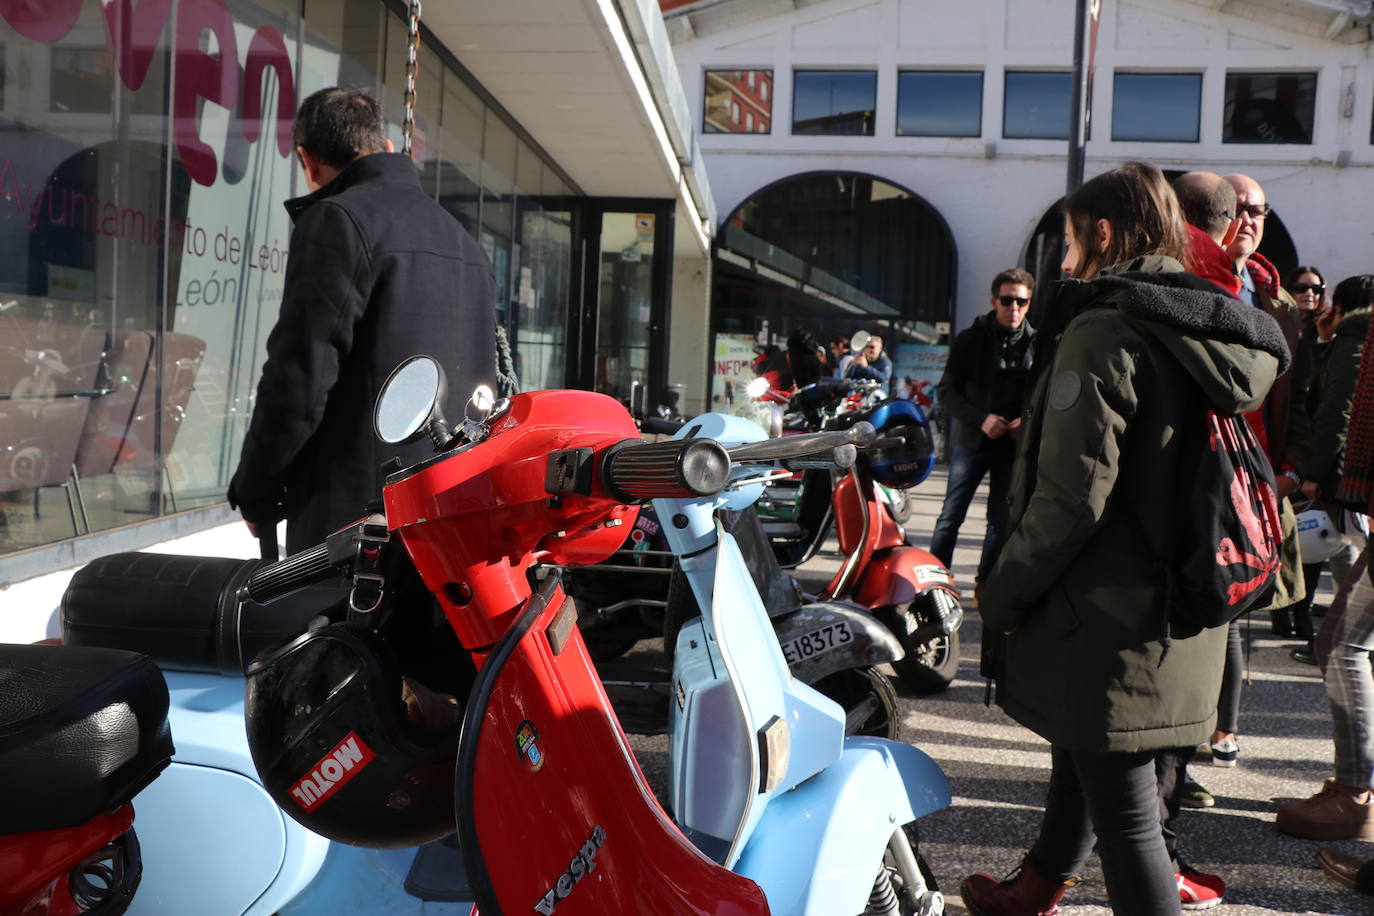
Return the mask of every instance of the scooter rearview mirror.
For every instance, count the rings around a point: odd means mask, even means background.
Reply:
[[[388,376],[378,396],[374,414],[374,430],[383,442],[394,445],[406,444],[417,440],[428,433],[438,448],[451,437],[440,407],[446,399],[446,378],[441,366],[434,358],[419,354],[404,361]]]
[[[749,382],[745,389],[747,395],[751,398],[757,398],[766,394],[770,388],[770,384],[767,378],[759,376]]]

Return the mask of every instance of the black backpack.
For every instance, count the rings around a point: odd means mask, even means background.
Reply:
[[[1267,600],[1275,584],[1280,563],[1282,534],[1272,468],[1249,422],[1242,416],[1227,416],[1208,410],[1183,445],[1178,494],[1182,501],[1174,533],[1174,562],[1170,571],[1169,636],[1186,639],[1208,628],[1223,626]]]

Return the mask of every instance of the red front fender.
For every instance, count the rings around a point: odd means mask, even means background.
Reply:
[[[910,546],[901,546],[878,552],[864,569],[854,597],[859,604],[872,608],[906,604],[934,589],[944,589],[959,598],[960,594],[948,569],[928,551]]]

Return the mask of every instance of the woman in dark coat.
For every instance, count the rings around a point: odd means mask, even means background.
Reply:
[[[1191,638],[1167,640],[1168,585],[1178,507],[1166,495],[1177,492],[1180,470],[1198,462],[1197,437],[1178,435],[1181,429],[1201,426],[1208,406],[1228,415],[1255,409],[1289,359],[1275,321],[1185,271],[1187,240],[1177,201],[1158,169],[1134,162],[1084,184],[1065,200],[1068,280],[1056,286],[1044,325],[1013,478],[1010,534],[986,583],[980,612],[990,627],[1007,634],[999,678],[999,702],[1008,714],[1053,745],[1049,793],[1039,838],[1014,876],[1001,882],[985,874],[970,876],[960,889],[969,911],[977,916],[1031,916],[1051,913],[1096,843],[1114,912],[1155,916],[1179,912],[1181,887],[1161,833],[1156,757],[1194,746],[1212,734],[1226,628],[1208,629]]]

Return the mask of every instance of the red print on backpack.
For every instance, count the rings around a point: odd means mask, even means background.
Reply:
[[[1217,545],[1216,562],[1223,567],[1245,567],[1254,573],[1247,578],[1245,571],[1228,569],[1227,604],[1234,605],[1268,583],[1280,563],[1278,546],[1281,540],[1276,495],[1268,483],[1252,474],[1244,461],[1233,460],[1229,496],[1237,520],[1250,548],[1237,544],[1233,537],[1223,536]],[[1258,447],[1251,429],[1240,424],[1220,424],[1212,413],[1209,417],[1211,429],[1211,447],[1215,450],[1220,447],[1233,456],[1240,456]]]

